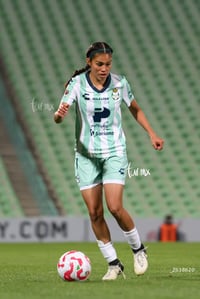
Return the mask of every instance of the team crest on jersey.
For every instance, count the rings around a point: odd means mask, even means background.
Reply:
[[[119,101],[120,95],[119,90],[116,88],[115,87],[112,91],[112,96],[113,100],[117,101],[118,99]]]

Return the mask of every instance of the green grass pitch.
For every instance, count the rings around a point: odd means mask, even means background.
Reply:
[[[200,285],[200,243],[154,243],[144,244],[148,246],[149,268],[145,275],[138,277],[133,273],[133,267],[132,254],[127,244],[123,243],[115,243],[116,250],[125,267],[126,281],[120,275],[116,281],[103,282],[101,278],[107,270],[107,266],[95,243],[74,243],[44,244],[40,243],[38,244],[0,244],[0,298],[5,299],[46,299],[60,299],[64,298],[77,299],[84,299],[88,298],[97,299],[103,298],[116,299],[120,298],[131,299],[141,299],[145,298],[152,299],[185,298],[195,299],[199,297]],[[82,251],[90,257],[92,265],[92,272],[88,281],[82,282],[65,282],[60,279],[57,273],[56,266],[59,257],[66,251],[73,249]]]

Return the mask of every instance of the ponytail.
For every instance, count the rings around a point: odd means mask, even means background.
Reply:
[[[66,85],[64,85],[66,89],[68,85],[72,78],[76,77],[78,75],[87,71],[90,67],[91,66],[87,65],[83,68],[75,71],[70,78],[65,84]]]

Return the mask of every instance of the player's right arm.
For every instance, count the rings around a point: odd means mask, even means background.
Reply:
[[[61,103],[59,106],[58,110],[54,113],[54,121],[57,123],[61,123],[68,112],[69,108],[69,104],[65,103]]]
[[[77,78],[72,78],[67,87],[62,98],[59,106],[57,110],[54,114],[54,121],[57,123],[61,123],[66,115],[67,115],[69,108],[76,100],[77,98],[77,85],[79,86],[77,83]]]

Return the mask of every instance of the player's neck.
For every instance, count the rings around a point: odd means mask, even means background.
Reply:
[[[98,78],[94,77],[90,72],[89,77],[90,75],[90,79],[93,85],[96,89],[101,90],[104,88],[107,77],[105,78]]]

